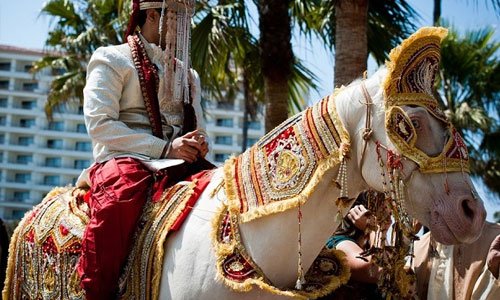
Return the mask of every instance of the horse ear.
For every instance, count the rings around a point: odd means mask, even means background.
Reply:
[[[442,40],[447,34],[447,29],[439,27],[424,27],[402,42],[401,45],[393,49],[389,55],[390,60],[386,64],[388,70],[388,74],[384,83],[384,89],[386,97],[386,106],[418,104],[417,105],[437,104],[433,96],[433,87],[439,64],[440,58],[440,45]]]

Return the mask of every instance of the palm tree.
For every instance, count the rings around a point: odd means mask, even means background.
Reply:
[[[86,64],[95,50],[101,46],[121,43],[124,26],[127,21],[128,11],[124,8],[128,6],[121,0],[48,0],[42,7],[41,14],[50,16],[55,22],[46,41],[46,47],[56,53],[47,55],[34,64],[33,73],[48,67],[52,69],[56,74],[63,70],[62,74],[56,76],[52,83],[45,108],[47,116],[51,118],[54,107],[58,104],[64,103],[71,99],[76,98],[83,102],[83,88],[85,84],[86,72]]]
[[[238,1],[219,1],[215,4],[210,1],[199,1],[196,14],[194,18],[195,22],[192,39],[193,61],[193,68],[204,71],[200,75],[205,90],[213,97],[219,101],[226,101],[231,99],[239,92],[243,90],[245,98],[245,109],[244,113],[242,150],[246,149],[247,121],[255,116],[257,103],[263,103],[265,98],[264,81],[261,70],[261,58],[258,39],[251,34],[248,24],[248,8],[243,0]],[[279,112],[287,116],[287,111],[301,111],[305,105],[304,96],[311,88],[315,90],[317,79],[311,71],[304,67],[301,61],[295,58],[292,64],[290,79],[284,83],[286,106]]]
[[[500,60],[495,53],[500,47],[500,42],[491,40],[494,34],[494,29],[485,29],[467,32],[461,37],[456,31],[451,29],[446,39],[442,42],[441,67],[438,78],[436,98],[441,102],[449,119],[465,139],[470,152],[472,173],[483,180],[490,190],[500,196],[500,79],[498,75],[500,71]]]
[[[288,115],[287,87],[291,74],[293,59],[293,53],[291,43],[291,19],[289,10],[290,6],[290,0],[258,0],[257,4],[259,15],[260,40],[259,41],[262,73],[264,78],[264,82],[266,102],[266,131],[269,131],[282,122],[287,119]]]
[[[395,0],[379,1],[357,0],[353,1],[341,0],[333,1],[319,1],[312,9],[312,15],[302,27],[308,27],[317,33],[325,43],[326,47],[330,49],[335,48],[335,86],[344,85],[361,76],[366,69],[366,61],[370,53],[379,65],[384,62],[390,50],[396,46],[405,38],[415,31],[416,27],[414,23],[419,16],[406,0]]]

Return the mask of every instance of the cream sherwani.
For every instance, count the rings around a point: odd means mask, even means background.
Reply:
[[[160,159],[161,154],[166,145],[179,136],[182,129],[179,124],[182,124],[182,108],[179,112],[179,104],[165,98],[164,77],[163,67],[161,62],[163,53],[159,47],[154,44],[149,44],[141,36],[150,60],[158,67],[158,74],[160,78],[158,96],[165,140],[153,136],[151,126],[145,106],[138,75],[132,57],[131,51],[128,43],[116,46],[102,47],[96,50],[89,63],[87,73],[87,81],[84,91],[84,116],[88,133],[93,143],[93,155],[96,162],[101,163],[116,157],[131,157],[139,159],[152,169],[159,169],[166,165],[173,160]],[[196,73],[192,71],[196,84],[196,94],[193,98],[193,105],[196,115],[198,131],[208,140],[203,120],[200,102],[200,90],[199,79]],[[85,181],[86,175],[82,174],[80,182]],[[172,164],[183,163],[176,160]]]
[[[493,240],[500,232],[500,224],[486,222],[481,235],[479,239],[472,244],[452,245],[443,245],[436,242],[434,247],[430,247],[431,241],[430,233],[422,236],[420,240],[415,243],[415,263],[417,278],[417,289],[420,299],[435,300],[496,300],[500,299],[500,281],[495,279],[487,267],[486,263],[486,259],[490,245]]]

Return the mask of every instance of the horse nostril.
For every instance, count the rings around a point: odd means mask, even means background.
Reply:
[[[461,204],[464,212],[465,216],[472,220],[473,220],[474,216],[474,210],[471,208],[473,204],[471,200],[469,199],[464,199]]]

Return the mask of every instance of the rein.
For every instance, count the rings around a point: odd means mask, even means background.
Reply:
[[[366,101],[367,102],[363,103],[366,107],[365,128],[364,126],[362,135],[363,143],[359,167],[361,177],[364,180],[362,173],[362,169],[364,161],[364,155],[366,151],[367,145],[373,133],[371,115],[371,108],[374,103],[369,94],[364,81],[361,84],[361,89]]]

